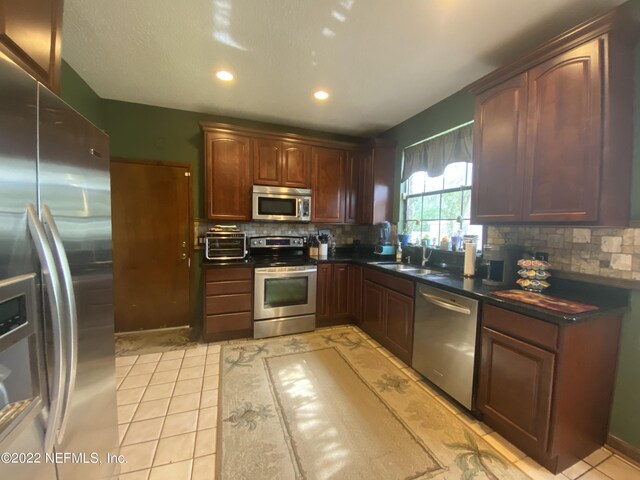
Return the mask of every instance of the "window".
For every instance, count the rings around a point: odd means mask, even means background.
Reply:
[[[405,183],[405,209],[405,232],[410,235],[410,243],[419,244],[423,238],[427,240],[428,245],[437,246],[444,236],[451,237],[458,233],[478,236],[478,246],[482,246],[482,225],[470,225],[471,180],[472,176],[472,164],[465,162],[450,163],[446,168],[443,175],[436,177],[431,177],[425,172],[415,172]]]

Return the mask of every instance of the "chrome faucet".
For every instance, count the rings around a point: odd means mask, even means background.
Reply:
[[[424,268],[429,260],[433,251],[434,250],[429,250],[429,254],[428,254],[425,259],[425,255],[427,248],[426,246],[423,242],[422,247],[422,263],[421,261],[422,268]]]

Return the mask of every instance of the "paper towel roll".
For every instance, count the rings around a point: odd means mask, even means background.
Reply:
[[[474,242],[465,243],[464,254],[464,277],[473,277],[475,274],[476,250],[476,246]]]

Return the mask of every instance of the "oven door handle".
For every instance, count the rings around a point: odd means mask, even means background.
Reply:
[[[54,257],[47,239],[46,233],[33,204],[29,203],[27,207],[27,218],[28,228],[35,246],[41,264],[48,300],[52,323],[53,349],[53,361],[52,384],[49,413],[46,428],[44,446],[45,453],[52,453],[55,443],[63,405],[63,395],[65,387],[66,360],[63,354],[64,348],[62,329],[63,309],[63,295]]]
[[[287,271],[286,270],[280,271],[268,271],[272,269],[270,268],[263,270],[259,268],[255,268],[255,274],[263,276],[268,275],[282,276],[283,273],[287,276],[298,274],[305,275],[311,273],[317,273],[317,269],[313,268],[301,270],[297,270]]]

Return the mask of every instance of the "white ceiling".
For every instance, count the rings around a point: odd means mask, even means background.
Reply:
[[[544,40],[623,1],[614,0],[197,0],[64,0],[62,56],[103,98],[251,119],[354,135],[377,134],[429,107]],[[222,66],[237,74],[233,84],[223,84],[212,75]],[[312,99],[312,92],[320,86],[330,92],[331,98],[323,105]]]

